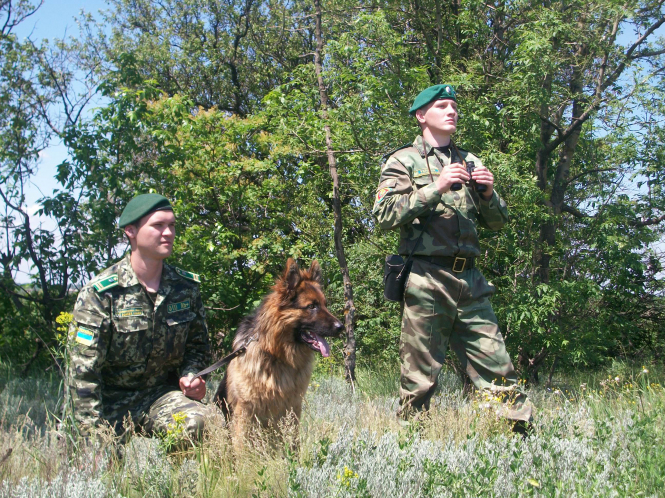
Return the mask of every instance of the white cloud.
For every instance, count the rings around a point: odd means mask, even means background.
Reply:
[[[41,204],[36,204],[32,205],[27,208],[27,213],[30,217],[32,219],[42,207]]]

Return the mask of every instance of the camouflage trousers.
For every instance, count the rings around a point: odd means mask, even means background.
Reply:
[[[118,410],[117,404],[112,412],[105,411],[105,417],[120,435],[123,431],[123,420],[129,415],[136,429],[150,435],[161,432],[166,432],[174,423],[174,415],[178,413],[184,414],[184,427],[190,437],[195,440],[199,438],[203,431],[205,419],[211,409],[199,401],[188,398],[180,390],[169,390],[157,398],[149,396],[140,401],[129,406],[125,405],[124,409]]]
[[[515,370],[507,352],[497,321],[489,300],[495,289],[476,268],[458,273],[414,256],[412,269],[406,285],[404,300],[400,344],[401,373],[400,390],[400,414],[407,415],[410,411],[429,409],[448,346],[456,355],[477,389],[503,394],[501,398],[511,402],[501,405],[500,415],[511,420],[531,421],[532,415],[532,405],[523,392],[519,389]]]

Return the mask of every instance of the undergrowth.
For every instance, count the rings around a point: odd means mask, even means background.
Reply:
[[[195,445],[182,444],[178,420],[174,420],[171,431],[156,438],[133,437],[124,445],[117,444],[109,431],[101,431],[94,440],[82,441],[58,427],[58,403],[62,386],[56,375],[20,379],[3,366],[0,375],[0,497],[49,496],[55,497],[122,496],[256,496],[336,497],[437,496],[659,496],[665,488],[665,396],[661,379],[647,368],[635,368],[618,363],[602,374],[579,373],[557,379],[552,387],[528,390],[537,409],[533,432],[526,440],[513,435],[507,422],[497,418],[486,397],[462,394],[460,382],[451,372],[444,371],[429,419],[403,427],[395,417],[398,384],[396,368],[360,369],[355,386],[349,386],[333,368],[318,368],[308,391],[299,430],[292,421],[282,428],[281,444],[260,432],[242,450],[234,449],[221,414],[209,419],[203,441]],[[214,392],[215,379],[211,380],[208,392]]]

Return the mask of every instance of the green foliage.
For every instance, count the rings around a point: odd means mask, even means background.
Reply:
[[[38,327],[14,320],[1,338],[8,347],[29,351],[30,331],[47,329],[46,343],[53,345],[56,315],[70,306],[69,291],[118,258],[125,246],[115,221],[128,200],[138,192],[158,191],[174,201],[179,233],[173,262],[204,276],[203,287],[211,327],[221,347],[227,347],[238,321],[260,301],[289,257],[320,260],[331,311],[342,316],[344,291],[333,242],[332,191],[326,156],[324,125],[329,125],[341,181],[343,240],[355,296],[358,363],[370,365],[396,360],[400,325],[399,309],[382,300],[382,261],[397,245],[397,234],[378,231],[370,214],[382,155],[412,140],[419,131],[406,111],[420,88],[443,81],[457,85],[461,113],[456,142],[479,155],[495,174],[497,190],[508,202],[512,220],[500,233],[480,232],[484,253],[478,266],[497,288],[493,304],[517,366],[531,380],[552,364],[596,366],[618,356],[661,356],[665,348],[662,256],[657,249],[664,230],[662,92],[662,41],[649,36],[630,51],[630,45],[662,16],[662,6],[650,3],[619,4],[614,1],[487,4],[473,0],[450,5],[427,0],[415,6],[384,2],[365,7],[341,0],[323,2],[323,78],[331,105],[324,122],[313,61],[314,34],[313,6],[307,2],[234,2],[114,0],[102,24],[84,18],[85,40],[61,45],[95,66],[105,104],[84,120],[69,121],[60,134],[71,153],[56,176],[61,187],[41,201],[42,213],[58,221],[62,236],[17,224],[18,212],[5,216],[15,229],[10,245],[18,251],[5,268],[15,272],[19,259],[44,269],[25,296],[41,297],[31,305],[4,295],[0,305],[8,317],[39,316]],[[25,119],[34,107],[12,95],[11,77],[37,97],[53,96],[48,78],[27,78],[31,66],[48,75],[46,51],[19,45],[10,33],[3,37],[5,114],[18,117],[2,123],[3,171],[18,172],[11,136],[22,136],[32,161],[43,144],[44,122]],[[343,354],[335,344],[330,369],[343,362]],[[73,69],[61,70],[70,82]],[[32,257],[26,235],[32,233]],[[11,321],[0,317],[5,331]]]

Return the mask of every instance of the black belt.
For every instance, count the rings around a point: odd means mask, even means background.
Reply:
[[[452,269],[453,272],[458,273],[475,268],[475,257],[469,257],[439,256],[427,256],[415,255],[412,257],[440,266]]]

